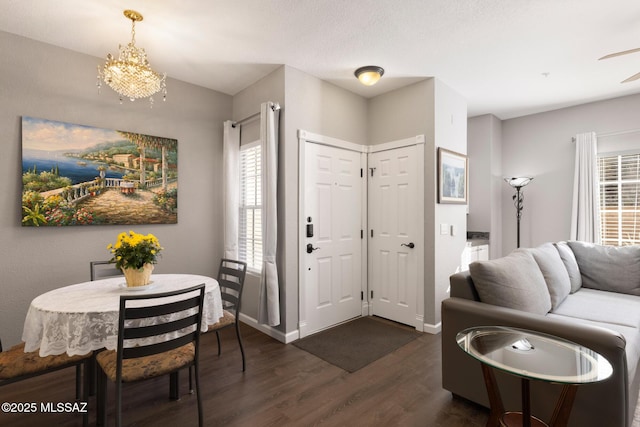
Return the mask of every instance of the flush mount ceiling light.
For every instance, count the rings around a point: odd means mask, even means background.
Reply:
[[[121,104],[124,97],[133,101],[139,98],[148,98],[153,107],[153,95],[162,90],[164,100],[166,100],[166,73],[162,75],[151,69],[145,50],[135,46],[135,22],[143,20],[143,16],[138,12],[131,10],[125,10],[123,15],[132,21],[132,40],[125,46],[119,45],[119,58],[115,59],[110,53],[107,55],[105,64],[102,68],[98,65],[98,89],[101,88],[102,80],[120,95]]]
[[[384,68],[377,66],[365,66],[357,69],[354,74],[363,85],[371,86],[377,83],[384,73]]]

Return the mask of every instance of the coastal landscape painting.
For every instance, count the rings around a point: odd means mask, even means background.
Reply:
[[[54,226],[116,224],[177,224],[178,171],[177,166],[177,140],[116,130],[111,130],[23,116],[22,123],[22,226]]]

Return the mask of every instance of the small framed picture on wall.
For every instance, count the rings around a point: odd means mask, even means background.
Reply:
[[[467,156],[453,151],[438,147],[437,159],[438,165],[438,203],[461,204],[467,204],[468,200],[468,160]]]

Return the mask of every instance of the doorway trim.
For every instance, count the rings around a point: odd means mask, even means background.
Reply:
[[[364,174],[367,169],[367,160],[368,146],[354,143],[298,129],[299,164],[298,179],[298,278],[298,339],[308,335],[306,307],[306,283],[303,259],[306,254],[305,190],[306,154],[306,143],[313,143],[328,146],[360,153]],[[362,258],[361,269],[361,293],[366,296],[368,283],[367,270],[367,239],[362,238],[361,243]],[[363,178],[361,202],[361,226],[363,230],[367,230],[367,180]],[[361,308],[361,316],[369,315],[369,305],[368,298],[363,298]]]

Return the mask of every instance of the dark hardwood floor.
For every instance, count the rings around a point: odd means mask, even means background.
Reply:
[[[241,359],[233,329],[222,330],[222,355],[218,357],[214,333],[203,335],[201,343],[201,388],[205,426],[310,426],[314,425],[337,426],[485,426],[488,413],[486,409],[461,399],[453,398],[450,393],[441,388],[441,368],[440,335],[426,334],[360,370],[350,374],[292,345],[285,345],[246,325],[242,325],[247,361],[247,372],[241,372]],[[124,425],[141,426],[197,426],[196,396],[188,394],[187,374],[180,377],[182,397],[179,401],[169,401],[168,377],[124,386]],[[0,388],[0,402],[35,402],[39,408],[41,402],[74,402],[74,369],[67,369]],[[0,426],[24,427],[43,426],[82,426],[82,417],[75,414],[61,413],[9,414],[0,412]],[[114,387],[109,384],[109,426],[114,424]],[[90,423],[95,424],[95,396],[89,399]]]

